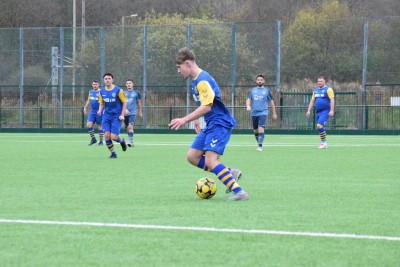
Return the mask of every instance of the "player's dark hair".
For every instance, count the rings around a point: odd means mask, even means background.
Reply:
[[[317,79],[324,79],[325,81],[325,77],[323,75],[319,75]]]
[[[177,56],[176,54],[175,62],[179,65],[183,63],[187,60],[195,61],[195,55],[193,51],[186,47],[184,48],[179,49]]]
[[[264,75],[260,74],[258,75],[257,75],[256,79],[259,77],[263,78],[265,81],[265,79]]]
[[[96,80],[93,80],[92,83],[100,83]]]
[[[126,82],[130,81],[130,82],[134,83],[135,82],[131,79],[127,79]]]
[[[103,75],[103,79],[105,76],[111,76],[113,79],[113,75],[110,73],[106,73]]]

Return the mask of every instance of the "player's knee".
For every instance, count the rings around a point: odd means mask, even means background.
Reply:
[[[201,158],[196,156],[192,153],[188,153],[187,156],[187,161],[191,164],[197,166],[199,162],[200,159]]]
[[[317,128],[320,129],[324,127],[322,124],[317,124]]]

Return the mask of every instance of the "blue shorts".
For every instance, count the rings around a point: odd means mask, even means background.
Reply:
[[[323,111],[321,112],[317,112],[316,120],[317,124],[319,124],[325,126],[328,121],[329,117],[329,111]]]
[[[126,127],[130,124],[132,124],[132,126],[135,122],[136,118],[136,114],[134,115],[130,115],[124,116],[124,123]]]
[[[102,127],[103,125],[103,132],[111,132],[112,134],[119,135],[121,127],[121,120],[119,120],[119,114],[117,115],[103,114]]]
[[[91,122],[96,124],[98,125],[102,125],[102,115],[97,115],[97,112],[91,111],[88,116],[87,121],[87,122]]]
[[[207,127],[200,132],[192,143],[191,148],[203,151],[213,151],[219,154],[219,155],[223,155],[225,148],[229,141],[232,132],[232,128],[227,128],[217,125],[213,125],[215,126]]]
[[[259,128],[260,127],[264,128],[265,130],[266,126],[267,118],[269,116],[265,115],[261,115],[259,116],[252,116],[252,122],[254,131],[255,130]]]

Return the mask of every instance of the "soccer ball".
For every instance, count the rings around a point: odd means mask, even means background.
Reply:
[[[195,187],[195,191],[198,196],[203,199],[207,199],[211,198],[215,195],[217,191],[217,187],[215,181],[211,178],[206,177],[204,178],[200,178],[196,183]]]

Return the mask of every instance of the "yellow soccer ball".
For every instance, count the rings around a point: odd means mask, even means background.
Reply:
[[[196,183],[195,187],[195,191],[198,196],[203,199],[209,199],[213,197],[216,193],[217,191],[217,187],[215,182],[212,178],[204,177],[205,178],[200,178]]]

